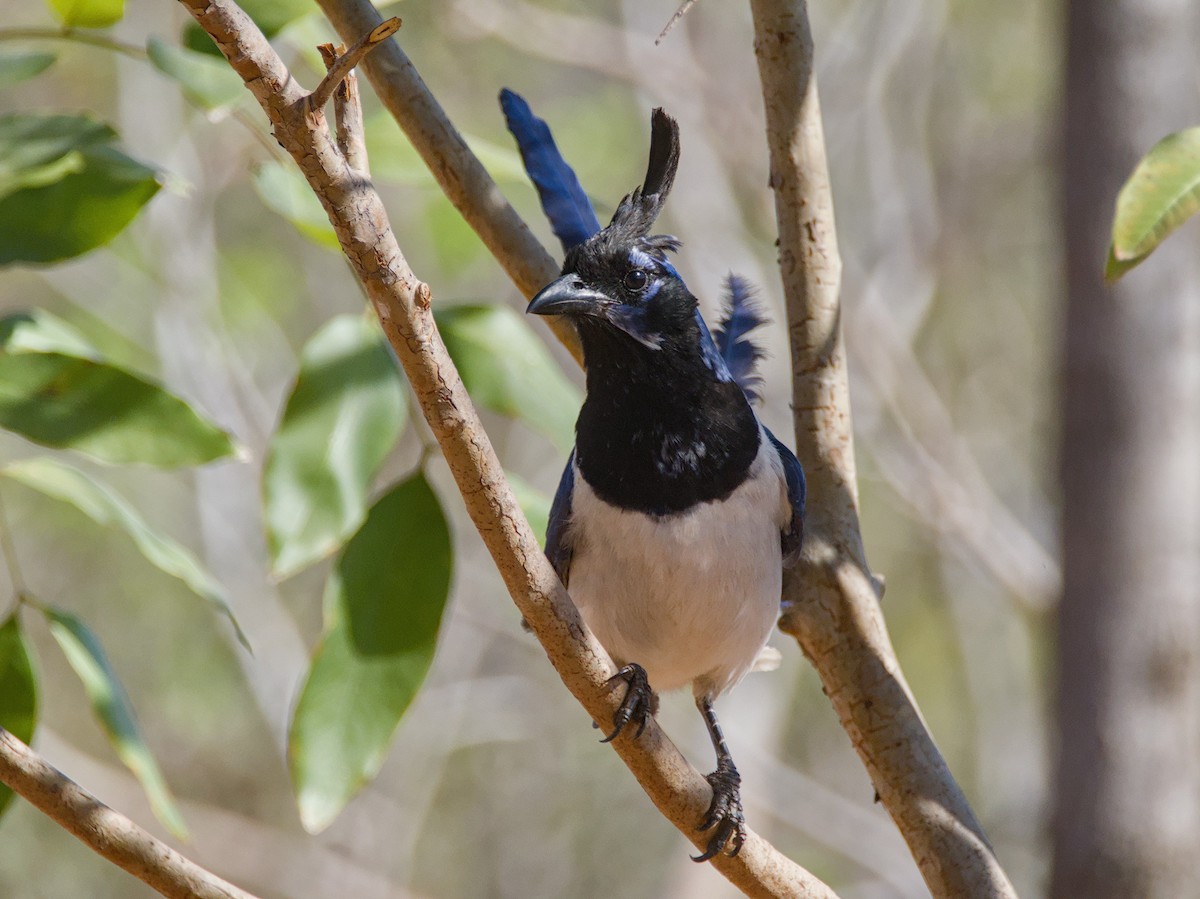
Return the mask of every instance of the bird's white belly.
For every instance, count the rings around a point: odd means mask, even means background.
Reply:
[[[573,552],[570,571],[570,593],[593,632],[618,663],[635,662],[643,666],[654,691],[669,691],[692,683],[696,695],[714,696],[732,687],[752,668],[778,617],[782,576],[780,527],[789,511],[782,469],[768,444],[759,452],[748,478],[725,501],[706,503],[684,513],[658,518],[613,507],[599,499],[576,470],[570,529]]]

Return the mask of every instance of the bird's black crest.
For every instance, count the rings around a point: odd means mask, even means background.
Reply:
[[[677,122],[660,108],[655,108],[652,115],[652,130],[648,166],[643,184],[623,198],[606,230],[630,240],[645,238],[661,211],[674,181],[680,156],[679,128]]]

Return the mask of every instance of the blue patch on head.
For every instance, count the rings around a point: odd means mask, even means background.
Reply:
[[[639,248],[634,248],[629,251],[628,260],[629,264],[635,268],[647,270],[652,270],[657,267],[658,261],[649,254]]]
[[[647,317],[647,308],[645,304],[631,305],[627,303],[609,308],[607,315],[609,322],[648,348],[658,350],[662,348],[663,337],[649,328],[646,321]]]

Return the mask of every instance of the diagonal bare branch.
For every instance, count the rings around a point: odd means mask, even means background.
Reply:
[[[230,884],[194,863],[103,803],[56,769],[5,729],[0,728],[0,782],[5,784],[93,850],[171,899],[256,899],[252,895]]]
[[[810,503],[805,558],[784,584],[787,609],[779,626],[794,637],[818,670],[843,725],[870,774],[880,798],[901,830],[934,897],[1016,897],[973,813],[924,724],[893,651],[879,606],[881,585],[868,568],[860,534],[849,399],[839,293],[841,274],[813,60],[813,45],[805,0],[751,0],[766,116],[780,240],[780,265],[787,307],[793,360],[794,419],[798,454],[809,476]]]

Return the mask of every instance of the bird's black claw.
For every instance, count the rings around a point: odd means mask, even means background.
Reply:
[[[613,740],[631,723],[637,723],[636,739],[642,735],[649,717],[654,713],[655,699],[644,668],[636,663],[624,665],[608,682],[610,685],[617,681],[624,681],[627,685],[626,693],[621,705],[613,715],[614,730],[600,742],[607,743]]]
[[[704,862],[724,852],[732,857],[737,856],[746,838],[746,830],[740,795],[740,777],[733,765],[719,762],[717,770],[705,777],[713,790],[713,798],[705,817],[698,830],[702,832],[715,829],[704,854],[692,857],[695,862]]]

